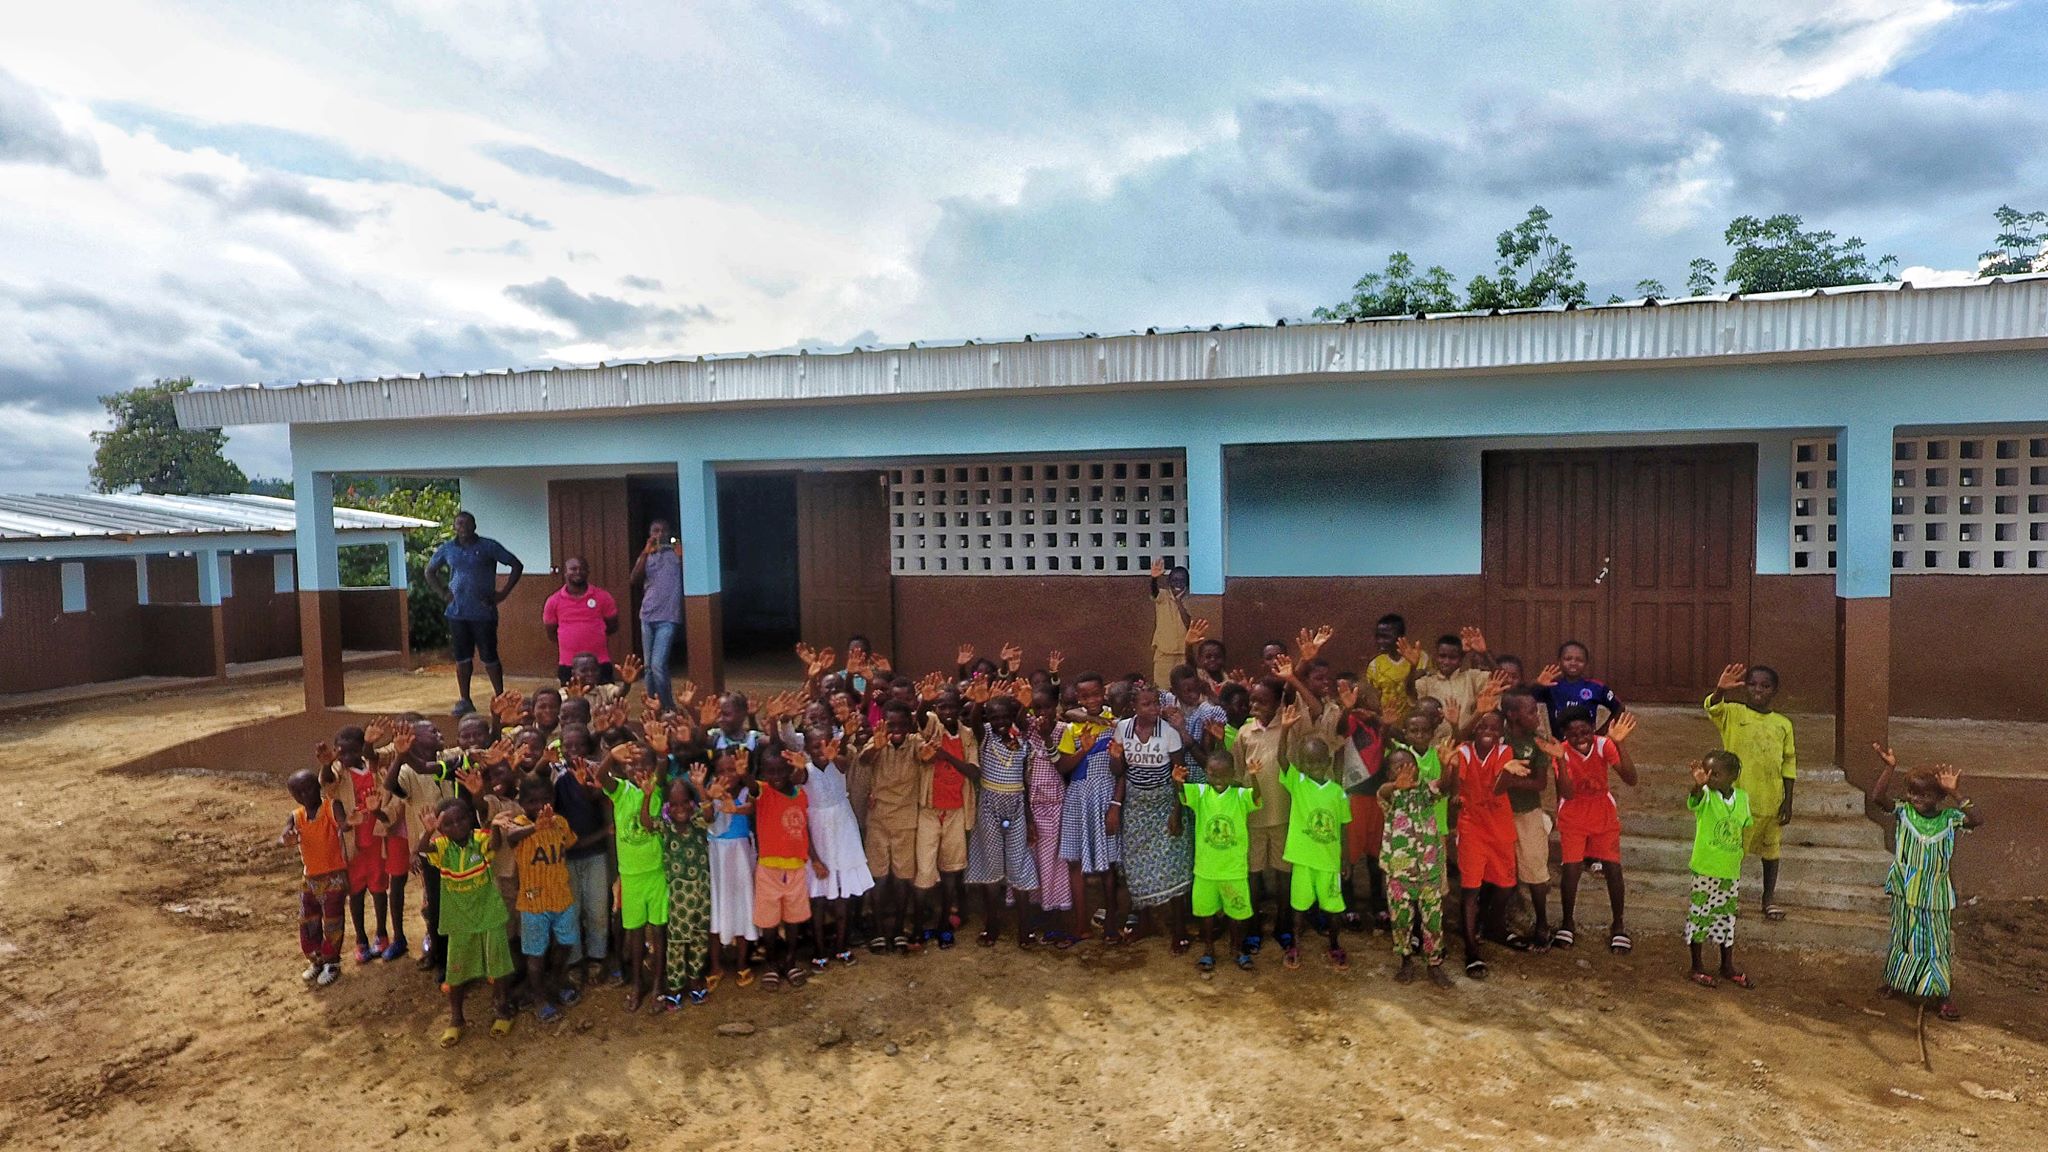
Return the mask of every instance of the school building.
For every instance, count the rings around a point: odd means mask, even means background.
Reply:
[[[1143,576],[1155,556],[1190,568],[1193,612],[1218,622],[1234,663],[1251,663],[1260,642],[1318,622],[1340,629],[1328,653],[1341,668],[1367,660],[1373,619],[1398,610],[1423,639],[1470,622],[1536,668],[1568,637],[1590,644],[1596,673],[1631,701],[1697,701],[1727,661],[1766,662],[1781,670],[1787,706],[1836,713],[1843,748],[1885,737],[1887,715],[2033,717],[2048,634],[2048,275],[1925,288],[1905,284],[1485,314],[917,343],[821,354],[755,355],[200,390],[176,398],[185,426],[289,425],[298,493],[327,493],[332,472],[452,475],[484,533],[518,553],[531,573],[502,611],[501,645],[514,672],[545,673],[556,662],[538,624],[550,566],[580,554],[625,606],[627,570],[652,517],[670,519],[684,547],[686,608],[680,659],[698,683],[720,683],[725,660],[864,633],[906,670],[950,667],[956,642],[1063,648],[1070,670],[1145,668],[1151,618]],[[316,497],[298,520],[298,580],[310,707],[342,702],[335,510]]]
[[[257,495],[179,496],[136,494],[0,495],[0,708],[32,705],[51,691],[140,680],[137,687],[160,687],[167,680],[248,678],[295,671],[301,641],[295,502]],[[404,531],[431,523],[401,516],[330,506],[333,546],[383,549],[397,580],[387,588],[350,588],[333,596],[339,613],[335,658],[346,646],[358,664],[402,663],[408,651]]]

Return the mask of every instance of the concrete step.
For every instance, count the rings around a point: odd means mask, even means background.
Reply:
[[[1884,831],[1859,813],[1854,815],[1802,813],[1796,803],[1794,821],[1781,829],[1786,852],[1809,846],[1855,848],[1884,847]],[[1624,819],[1625,838],[1651,838],[1690,841],[1696,825],[1692,814],[1684,810],[1659,809],[1626,813]]]
[[[1781,875],[1797,871],[1804,875],[1854,882],[1867,878],[1871,884],[1880,883],[1893,858],[1881,845],[1858,846],[1814,846],[1786,850]],[[1689,828],[1682,837],[1662,837],[1643,835],[1624,835],[1622,843],[1624,865],[1674,872],[1689,872],[1693,843],[1693,833]],[[1760,868],[1760,861],[1753,858],[1744,862],[1747,868]]]
[[[1685,801],[1692,787],[1689,772],[1660,772],[1639,774],[1639,784],[1633,788],[1618,782],[1612,790],[1625,817],[1632,812],[1645,812],[1661,809],[1685,812]],[[1793,810],[1795,817],[1863,817],[1864,794],[1840,780],[1808,779],[1802,775],[1794,791]]]
[[[1760,947],[1881,955],[1887,950],[1889,925],[1887,914],[1786,904],[1787,918],[1777,922],[1766,921],[1756,909],[1753,893],[1745,890],[1737,927],[1737,949]],[[1645,933],[1682,942],[1687,903],[1686,898],[1652,890],[1640,892],[1632,876],[1626,906],[1631,933],[1641,953]],[[1589,892],[1582,887],[1579,919],[1582,939],[1579,947],[1604,946],[1608,916],[1604,890]]]
[[[1798,859],[1790,857],[1783,862],[1776,896],[1781,906],[1863,913],[1888,920],[1889,900],[1882,891],[1883,868],[1869,874],[1868,882],[1848,883],[1803,870]],[[1682,859],[1676,871],[1667,866],[1638,866],[1630,861],[1629,844],[1623,843],[1628,889],[1632,897],[1637,892],[1683,900],[1690,894],[1692,878]],[[1755,861],[1745,865],[1741,889],[1745,917],[1758,907],[1761,879]]]

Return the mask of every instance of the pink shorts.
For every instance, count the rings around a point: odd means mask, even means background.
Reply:
[[[808,877],[806,868],[784,869],[761,863],[756,866],[754,886],[754,921],[757,928],[765,931],[787,924],[807,923],[811,917]]]

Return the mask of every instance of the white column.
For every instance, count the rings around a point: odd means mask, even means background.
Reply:
[[[223,586],[223,555],[218,549],[201,549],[194,552],[198,584],[199,601],[202,605],[219,606],[227,593]]]
[[[142,605],[147,605],[151,602],[150,595],[148,559],[147,555],[139,555],[134,558],[136,569],[137,604]]]
[[[717,480],[713,466],[705,460],[683,460],[678,463],[679,522],[677,533],[683,548],[683,580],[685,594],[694,596],[718,593],[721,585]]]
[[[1891,583],[1893,477],[1895,429],[1887,422],[1856,423],[1840,429],[1837,456],[1837,596],[1844,598],[1888,597]]]
[[[386,541],[388,576],[387,587],[403,590],[408,587],[409,575],[407,564],[405,538],[401,535],[393,537]]]
[[[1185,445],[1185,482],[1188,512],[1184,545],[1180,550],[1185,556],[1190,579],[1189,592],[1198,595],[1222,595],[1225,590],[1226,552],[1225,469],[1222,446],[1214,442]]]
[[[294,476],[296,511],[296,540],[298,584],[301,591],[326,591],[340,588],[333,510],[332,474],[296,469]]]

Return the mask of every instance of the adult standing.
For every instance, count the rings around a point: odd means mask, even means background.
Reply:
[[[549,638],[558,647],[558,677],[562,683],[567,684],[577,657],[586,653],[596,657],[599,665],[599,683],[610,683],[613,677],[613,667],[608,647],[608,638],[619,625],[616,602],[607,591],[589,584],[586,560],[570,556],[563,564],[564,586],[550,595],[544,606],[543,621]]]
[[[473,514],[459,510],[454,519],[454,538],[439,545],[423,573],[429,585],[448,600],[446,612],[460,696],[453,712],[459,716],[475,710],[471,695],[473,659],[481,659],[495,695],[503,693],[503,674],[498,652],[498,604],[510,596],[523,574],[523,563],[498,541],[478,535]],[[500,589],[496,573],[500,564],[509,568],[509,577]]]
[[[649,693],[657,697],[665,710],[675,709],[670,670],[670,663],[675,634],[681,623],[682,593],[682,550],[665,520],[657,519],[650,523],[648,536],[630,574],[629,584],[643,587],[639,615],[646,680]]]

